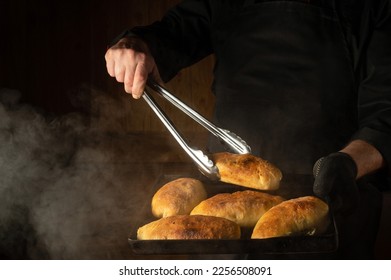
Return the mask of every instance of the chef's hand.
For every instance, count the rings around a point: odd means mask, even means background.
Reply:
[[[105,55],[106,64],[107,70],[110,76],[115,77],[118,82],[124,83],[125,92],[131,94],[136,99],[140,98],[143,93],[149,73],[156,82],[160,83],[161,79],[156,66],[154,59],[150,53],[147,45],[141,39],[134,37],[125,37],[120,40],[113,46],[108,49]]]
[[[313,191],[315,195],[328,200],[330,204],[331,211],[342,213],[349,213],[355,209],[358,204],[359,198],[359,194],[356,182],[357,172],[357,167],[355,162],[350,155],[342,152],[337,152],[321,158],[315,163],[313,171],[315,179],[313,187]]]

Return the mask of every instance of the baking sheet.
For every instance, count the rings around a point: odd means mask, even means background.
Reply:
[[[334,219],[330,213],[330,226],[324,234],[316,236],[296,236],[280,237],[264,239],[250,239],[252,229],[241,228],[242,232],[242,239],[234,240],[137,240],[137,232],[132,232],[128,240],[131,249],[134,254],[154,255],[189,254],[278,254],[329,254],[335,252],[338,247],[338,234]],[[308,195],[312,195],[312,176],[302,175],[286,175],[281,182],[279,190],[266,192],[271,194],[280,195],[287,199],[299,197]],[[232,192],[246,190],[247,188],[221,182],[211,182],[201,175],[199,177],[176,174],[166,174],[161,176],[155,185],[150,188],[150,199],[158,189],[166,183],[175,179],[183,177],[191,177],[201,180],[204,184],[209,197],[221,192]],[[138,223],[137,228],[157,219],[151,213],[147,213],[147,217],[143,217]],[[150,212],[149,204],[145,211]]]

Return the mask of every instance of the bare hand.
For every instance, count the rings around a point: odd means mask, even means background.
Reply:
[[[150,53],[146,44],[139,38],[131,37],[133,38],[123,38],[106,51],[105,57],[107,70],[110,76],[115,77],[118,82],[124,83],[125,92],[132,94],[133,98],[137,99],[142,96],[149,74],[159,83],[162,82],[156,66],[154,59]]]

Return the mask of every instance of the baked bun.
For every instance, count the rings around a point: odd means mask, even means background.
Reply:
[[[191,215],[204,215],[222,217],[232,221],[243,227],[254,227],[261,216],[272,207],[284,201],[282,197],[260,192],[258,191],[247,190],[243,191],[239,191],[232,193],[220,193],[203,201],[192,210]]]
[[[236,154],[225,152],[211,154],[211,158],[217,167],[221,176],[220,180],[223,182],[234,184],[245,187],[262,190],[274,190],[279,188],[279,185],[282,178],[282,173],[278,168],[269,162],[251,154]]]
[[[160,219],[147,224],[139,228],[137,232],[137,239],[142,240],[181,239],[239,239],[241,234],[240,227],[235,223],[226,219],[217,217],[197,215],[189,216],[191,215],[180,215],[176,216],[172,216]]]
[[[169,182],[162,186],[153,196],[151,205],[152,209],[152,214],[157,218],[164,217],[189,214],[194,207],[203,200],[207,198],[207,194],[204,186],[201,181],[195,179],[189,178],[180,178]]]
[[[310,235],[321,234],[326,230],[329,223],[328,213],[329,209],[328,205],[320,199],[313,196],[306,196],[285,201],[273,207],[262,216],[257,223],[253,231],[251,238],[256,239],[260,239],[283,236],[296,235]]]

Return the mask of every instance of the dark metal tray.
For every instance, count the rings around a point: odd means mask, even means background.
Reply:
[[[333,216],[330,213],[330,226],[324,234],[315,236],[292,236],[262,239],[250,239],[252,229],[242,228],[242,235],[241,239],[235,240],[137,240],[136,232],[132,232],[128,240],[131,249],[134,254],[149,255],[207,254],[261,254],[265,255],[292,254],[331,254],[338,249],[338,233]],[[280,195],[287,199],[308,195],[312,195],[312,176],[302,175],[290,175],[284,177],[278,191],[268,191],[268,193]],[[215,194],[225,192],[232,192],[247,189],[242,187],[224,183],[207,181],[204,177],[196,178],[203,181],[209,197]],[[177,178],[184,177],[190,177],[195,178],[194,176],[178,175],[163,175],[151,189],[151,198],[158,189],[166,183]],[[136,228],[157,219],[150,214],[139,221],[139,225],[136,225]]]

